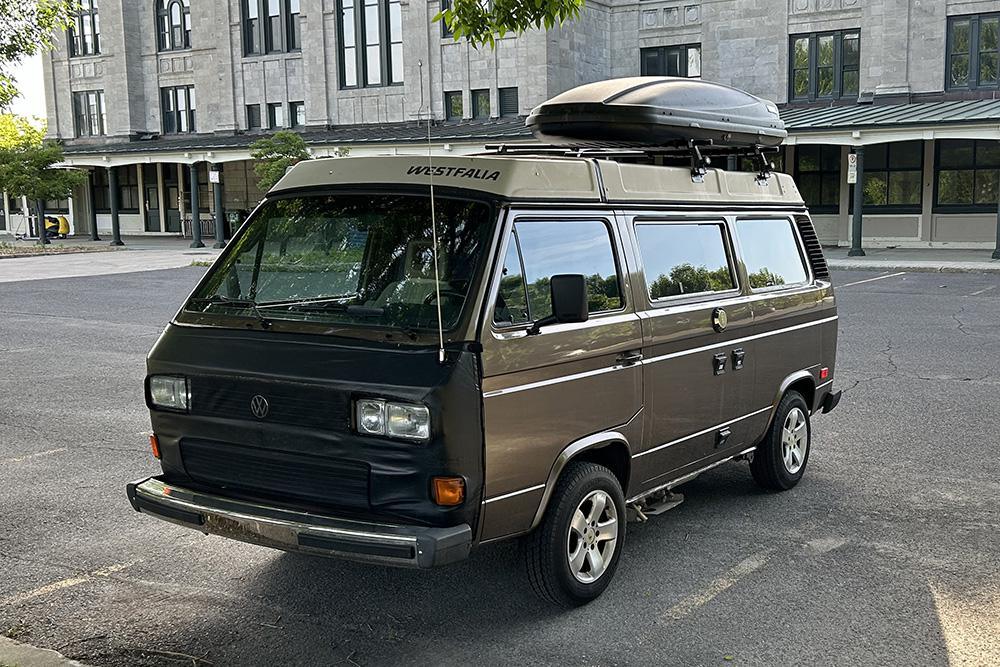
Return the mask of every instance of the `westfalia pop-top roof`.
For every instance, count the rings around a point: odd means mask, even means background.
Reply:
[[[453,157],[399,156],[328,158],[303,161],[291,169],[270,192],[279,193],[296,189],[348,185],[369,186],[432,185],[478,191],[511,200],[622,202],[695,202],[709,204],[733,203],[803,205],[802,199],[790,175],[774,172],[764,181],[754,173],[708,169],[701,182],[695,182],[688,168],[622,163],[602,158],[489,155],[485,156]]]

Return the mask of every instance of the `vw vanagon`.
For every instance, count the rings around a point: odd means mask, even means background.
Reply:
[[[564,606],[584,604],[605,590],[626,550],[626,522],[677,504],[676,486],[728,461],[747,461],[753,478],[767,490],[789,490],[801,480],[809,460],[813,417],[836,406],[841,393],[834,390],[837,314],[830,275],[809,216],[793,180],[759,162],[754,171],[716,170],[707,159],[719,142],[661,136],[663,149],[510,147],[469,157],[365,157],[310,160],[296,165],[256,209],[165,330],[149,354],[146,394],[162,474],[128,485],[128,499],[142,513],[202,531],[281,549],[421,568],[457,562],[481,545],[520,537],[529,581],[542,596]],[[760,156],[763,129],[734,153]],[[584,115],[563,114],[556,130],[572,135],[567,121]]]

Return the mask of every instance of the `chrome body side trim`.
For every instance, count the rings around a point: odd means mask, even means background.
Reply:
[[[635,502],[647,496],[662,490],[669,490],[686,482],[690,481],[702,473],[754,451],[756,446],[745,449],[738,453],[720,460],[658,486],[640,493],[625,501],[629,503]]]
[[[708,433],[743,420],[760,414],[772,410],[774,406],[768,406],[742,416],[710,427],[697,432],[677,439],[638,453],[633,455],[632,458],[636,459],[641,457]]]
[[[838,315],[753,335],[689,349],[641,360],[639,363],[644,365],[706,351],[722,347],[760,339],[827,323],[838,320]],[[617,365],[584,372],[567,375],[501,389],[484,392],[484,398],[489,398],[594,376],[629,368],[634,368],[634,365],[623,366]]]
[[[490,498],[483,500],[483,505],[494,502],[503,500],[520,495],[545,488],[545,484],[539,484],[530,487],[511,492]]]

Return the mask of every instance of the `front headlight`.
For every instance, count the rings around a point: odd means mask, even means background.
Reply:
[[[428,408],[424,406],[392,402],[379,399],[359,399],[356,403],[356,421],[358,433],[369,435],[375,435],[421,441],[429,440],[430,435],[430,417]]]
[[[153,375],[148,378],[149,396],[151,407],[182,412],[188,411],[190,402],[190,394],[186,377],[181,376]]]

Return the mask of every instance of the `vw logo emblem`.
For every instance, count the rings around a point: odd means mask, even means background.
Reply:
[[[250,405],[251,411],[254,416],[259,419],[262,419],[266,417],[269,411],[269,404],[266,398],[260,395],[255,395],[251,398]]]

